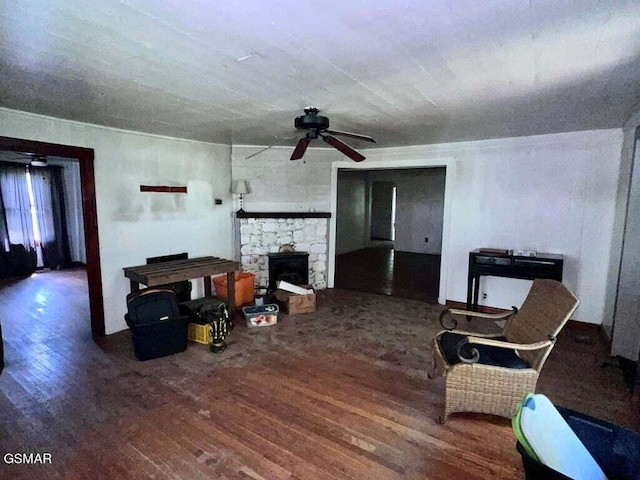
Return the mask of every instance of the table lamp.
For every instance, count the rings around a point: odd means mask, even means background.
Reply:
[[[239,180],[234,183],[232,190],[232,193],[239,194],[240,196],[240,207],[239,212],[244,212],[243,207],[243,200],[244,194],[249,193],[249,189],[247,181],[243,180]]]

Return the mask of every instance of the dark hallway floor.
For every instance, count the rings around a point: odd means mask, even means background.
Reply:
[[[440,277],[440,255],[419,254],[406,252],[397,252],[387,245],[363,249],[336,256],[335,288],[347,289],[382,294],[396,297],[420,300],[432,303],[437,303]]]

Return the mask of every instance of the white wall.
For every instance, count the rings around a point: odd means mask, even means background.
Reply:
[[[564,279],[582,301],[573,319],[598,324],[613,314],[613,304],[609,299],[615,295],[615,283],[610,276],[616,199],[622,147],[622,128],[526,137],[397,148],[360,150],[368,159],[358,167],[366,168],[368,162],[392,167],[408,161],[451,159],[455,167],[445,193],[451,204],[450,226],[445,225],[445,241],[448,245],[448,262],[443,265],[447,277],[444,294],[447,300],[466,301],[468,251],[478,247],[497,247],[534,250],[565,255]],[[331,208],[331,162],[344,162],[344,157],[331,151],[314,150],[302,164],[288,161],[291,149],[272,149],[249,160],[242,158],[257,150],[250,147],[234,148],[233,165],[234,178],[259,179],[260,190],[252,209],[277,209],[282,206],[297,210]],[[529,281],[484,277],[481,288],[488,294],[486,304],[507,308],[522,302],[529,288]],[[296,201],[295,191],[300,194],[301,202]]]
[[[91,148],[95,149],[95,180],[106,332],[111,333],[127,328],[122,317],[126,311],[125,297],[129,290],[129,281],[123,276],[122,267],[144,264],[147,257],[163,255],[185,251],[191,256],[213,255],[228,258],[232,257],[231,232],[232,222],[231,218],[232,206],[230,191],[231,172],[230,163],[230,147],[130,132],[51,118],[4,109],[0,109],[0,135],[25,139]],[[188,194],[140,193],[139,184],[158,185],[187,185]],[[194,282],[195,295],[202,292],[201,280]],[[214,205],[213,198],[222,198],[223,205]]]
[[[338,183],[338,206],[336,214],[337,229],[336,236],[336,255],[358,250],[367,247],[367,215],[366,176],[364,172],[349,171],[341,172]]]
[[[289,160],[293,148],[273,147],[248,160],[245,157],[265,147],[232,146],[232,174],[234,180],[245,180],[249,182],[251,193],[244,196],[244,211],[293,212],[307,212],[312,210],[328,212],[330,207],[330,196],[331,162],[346,158],[334,149],[309,148],[301,160],[293,161]]]
[[[128,283],[121,272],[123,267],[143,263],[146,257],[186,251],[192,256],[209,255],[232,257],[231,211],[238,207],[230,203],[231,166],[234,178],[250,180],[252,192],[244,198],[246,211],[331,211],[331,164],[345,159],[335,150],[309,149],[303,161],[288,161],[291,149],[273,148],[247,161],[245,157],[258,149],[254,147],[232,147],[224,146],[123,131],[8,110],[0,108],[0,135],[91,148],[95,150],[96,189],[106,330],[108,334],[126,328],[123,319]],[[445,297],[450,300],[465,301],[468,251],[480,246],[533,249],[565,255],[565,282],[574,290],[582,302],[573,318],[596,324],[613,315],[611,298],[616,292],[610,275],[614,229],[614,216],[622,142],[622,129],[615,129],[400,148],[362,150],[369,160],[393,167],[399,161],[446,158],[454,159],[455,168],[446,193],[451,200],[451,221],[444,239],[450,249]],[[501,308],[520,303],[528,290],[528,282],[490,277],[483,280],[482,290],[488,293],[487,303]],[[189,194],[139,193],[139,184],[188,185]],[[214,206],[212,198],[223,198],[223,206]],[[196,295],[201,289],[200,282],[196,282]]]
[[[412,147],[372,150],[364,152],[371,161],[383,161],[392,166],[394,161],[410,159],[452,157],[456,165],[451,196],[450,246],[446,295],[447,300],[465,301],[469,250],[479,247],[494,247],[536,250],[540,252],[560,253],[565,256],[564,280],[582,301],[574,316],[577,320],[599,324],[613,313],[606,299],[616,291],[608,275],[613,233],[613,224],[622,139],[622,129],[612,129],[560,134]],[[530,283],[526,281],[483,276],[480,289],[488,294],[486,304],[505,308],[520,304],[526,295]]]

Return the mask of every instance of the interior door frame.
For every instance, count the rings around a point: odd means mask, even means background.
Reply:
[[[451,158],[435,158],[433,159],[413,159],[388,161],[384,160],[368,160],[364,162],[357,163],[345,161],[334,161],[331,165],[331,181],[330,185],[331,193],[330,214],[329,225],[327,283],[329,288],[333,288],[335,280],[335,264],[337,217],[337,196],[338,174],[339,169],[386,170],[394,169],[427,168],[445,167],[445,182],[442,241],[440,276],[438,295],[438,304],[446,305],[448,278],[448,270],[450,251],[450,235],[453,183],[455,176],[455,160]]]
[[[105,337],[104,301],[103,301],[98,229],[95,187],[94,160],[94,149],[65,145],[0,136],[0,150],[32,153],[40,155],[64,157],[78,160],[79,162],[85,243],[87,262],[86,266],[87,276],[92,337]]]

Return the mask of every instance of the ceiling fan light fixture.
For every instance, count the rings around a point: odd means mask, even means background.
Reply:
[[[305,115],[300,116],[295,118],[294,123],[295,128],[299,130],[311,130],[309,129],[325,130],[330,127],[329,118],[318,114],[319,110],[314,107],[308,107],[304,109]]]
[[[290,160],[298,160],[303,156],[311,140],[321,137],[325,142],[338,150],[352,160],[358,162],[365,160],[365,157],[343,142],[328,134],[348,137],[369,142],[376,143],[372,137],[360,134],[329,129],[329,118],[324,116],[319,115],[320,110],[318,108],[309,106],[304,109],[305,115],[296,117],[294,121],[294,125],[296,129],[306,131],[305,137],[298,141]]]
[[[48,165],[47,158],[43,156],[36,156],[38,157],[34,157],[30,162],[30,165],[36,167],[44,167]]]

